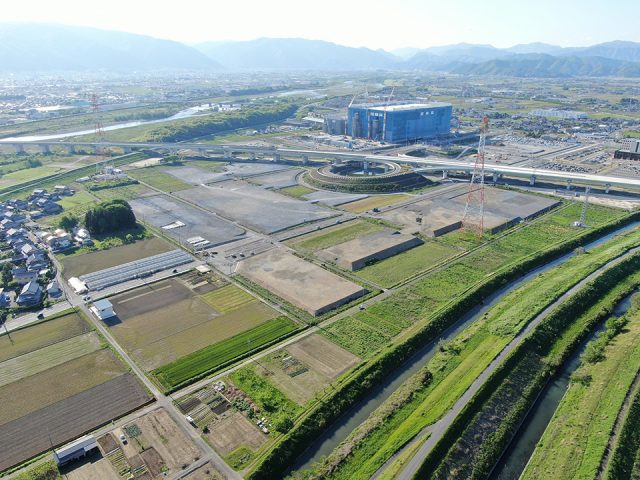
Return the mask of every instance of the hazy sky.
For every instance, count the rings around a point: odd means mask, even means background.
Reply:
[[[210,40],[246,40],[261,37],[298,37],[326,40],[350,46],[391,49],[410,46],[423,47],[463,42],[491,44],[498,47],[538,41],[566,46],[583,46],[616,39],[640,41],[640,0],[366,0],[234,0],[181,0],[177,1],[153,0],[4,0],[0,9],[0,21],[26,21],[59,23],[125,31],[192,43]]]

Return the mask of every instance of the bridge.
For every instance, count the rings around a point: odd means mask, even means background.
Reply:
[[[25,141],[13,140],[4,141],[0,139],[0,144],[13,146],[17,152],[24,152],[27,146],[33,146],[46,153],[51,152],[51,147],[61,147],[74,154],[78,149],[95,150],[112,147],[121,148],[126,154],[136,150],[164,150],[168,152],[177,152],[183,150],[192,150],[203,156],[210,155],[218,155],[228,161],[239,160],[239,156],[255,160],[267,160],[278,162],[284,159],[299,159],[303,165],[313,160],[340,162],[352,160],[369,161],[383,160],[398,162],[413,166],[418,172],[423,171],[443,172],[444,177],[453,172],[471,172],[475,165],[470,162],[434,157],[420,158],[408,156],[394,156],[361,152],[353,152],[322,150],[290,149],[271,146],[235,145],[196,143],[116,142]],[[496,181],[501,177],[524,178],[533,186],[538,180],[565,183],[569,189],[572,185],[595,186],[603,188],[608,192],[613,187],[640,189],[640,179],[559,171],[527,167],[518,167],[500,164],[485,164],[485,172]]]

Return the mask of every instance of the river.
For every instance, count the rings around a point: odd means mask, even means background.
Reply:
[[[547,385],[526,417],[518,432],[491,474],[490,479],[495,480],[511,480],[516,479],[521,475],[537,444],[546,429],[569,385],[571,376],[580,364],[580,356],[589,342],[605,329],[605,323],[601,322],[578,347],[564,364],[560,372]],[[619,302],[615,308],[613,314],[619,317],[628,311],[631,306],[632,293]]]
[[[413,374],[425,365],[437,351],[439,341],[452,339],[510,292],[539,274],[565,262],[576,254],[571,252],[531,271],[527,274],[486,298],[483,304],[475,307],[464,315],[453,325],[446,330],[441,337],[427,344],[373,389],[369,393],[335,421],[323,434],[319,436],[295,462],[289,472],[301,470],[308,468],[314,463],[330,453],[336,447],[382,403]],[[635,222],[600,238],[586,245],[585,249],[593,248],[603,243],[617,234],[630,230],[640,224],[640,222]]]
[[[130,121],[116,124],[104,127],[102,131],[110,131],[134,127],[147,124],[161,123],[195,116],[210,109],[207,104],[197,106],[188,108],[166,118],[151,120]],[[5,142],[11,142],[22,141],[27,142],[50,141],[59,140],[71,137],[86,135],[96,133],[94,128],[64,133],[41,135],[29,135],[4,138],[0,139],[0,143]]]

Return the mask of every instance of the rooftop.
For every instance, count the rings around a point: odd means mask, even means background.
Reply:
[[[400,111],[434,108],[450,107],[453,106],[449,103],[441,102],[431,102],[429,103],[415,103],[411,104],[391,105],[383,106],[385,105],[373,105],[368,107],[370,110],[377,111],[389,111],[387,112]],[[358,105],[361,107],[367,108],[366,105]]]

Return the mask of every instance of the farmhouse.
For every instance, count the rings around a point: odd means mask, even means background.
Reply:
[[[90,309],[99,319],[104,320],[108,318],[113,317],[116,315],[113,309],[113,306],[109,300],[105,299],[97,300]]]

